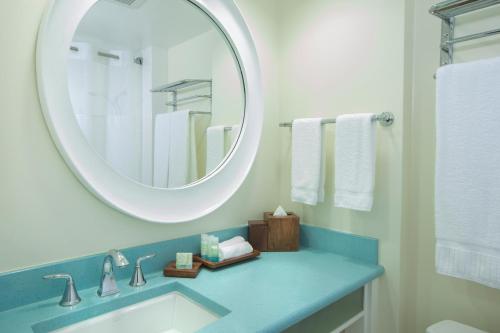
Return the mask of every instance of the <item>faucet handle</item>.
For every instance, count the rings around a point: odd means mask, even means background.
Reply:
[[[80,303],[81,299],[78,294],[75,285],[73,278],[70,274],[60,273],[62,274],[57,274],[47,275],[42,278],[45,279],[66,279],[66,286],[61,300],[59,303],[60,305],[65,307],[69,306],[73,306]]]
[[[137,258],[136,262],[136,266],[141,266],[139,265],[143,262],[142,261],[153,258],[156,256],[156,253],[153,253],[151,254]]]
[[[147,281],[144,277],[141,265],[142,261],[149,259],[150,259],[156,256],[156,252],[148,255],[137,258],[134,272],[131,279],[129,283],[130,286],[135,287],[139,287],[145,285]]]

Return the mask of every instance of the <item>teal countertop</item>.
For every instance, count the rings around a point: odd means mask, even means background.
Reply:
[[[306,227],[311,229],[302,234],[302,248],[299,252],[262,253],[260,257],[250,261],[213,271],[204,268],[196,279],[166,278],[158,271],[145,275],[148,281],[146,286],[139,288],[128,287],[128,278],[119,279],[120,294],[116,296],[101,298],[96,295],[97,286],[79,290],[82,302],[72,309],[58,306],[59,296],[12,308],[0,313],[0,332],[46,332],[147,299],[173,291],[179,291],[213,311],[221,316],[219,320],[202,329],[202,332],[279,332],[304,319],[321,309],[362,287],[362,286],[383,274],[384,269],[377,264],[377,254],[364,258],[332,252],[332,248],[318,246],[312,247],[315,243],[312,239],[332,232],[338,238],[337,233],[325,229]],[[343,251],[357,252],[361,241],[367,240],[368,248],[373,247],[369,242],[375,242],[375,252],[378,244],[375,240],[340,234],[341,237],[353,237],[354,243],[345,238]],[[40,289],[44,284],[40,281]]]
[[[96,294],[96,287],[79,292],[83,300],[74,310],[58,306],[59,297],[13,309],[0,314],[0,327],[2,332],[33,332],[32,326],[40,322],[46,322],[46,328],[38,327],[41,332],[64,326],[64,322],[58,322],[56,318],[72,313],[81,313],[81,319],[73,318],[69,322],[75,322],[85,318],[85,312],[94,306],[113,302],[119,297],[123,298],[149,290],[153,297],[169,291],[178,290],[213,309],[215,305],[207,304],[209,300],[222,307],[218,312],[223,315],[221,319],[203,329],[202,332],[279,332],[356,290],[383,273],[383,268],[377,265],[368,264],[335,254],[315,249],[307,248],[298,252],[278,253],[263,253],[260,258],[216,271],[202,270],[196,279],[165,278],[159,272],[147,275],[148,283],[145,287],[138,289],[129,288],[127,280],[120,280],[121,294],[115,297],[99,298]],[[193,295],[199,294],[210,300],[196,299]],[[116,307],[109,304],[109,311]],[[182,290],[183,285],[191,290]]]

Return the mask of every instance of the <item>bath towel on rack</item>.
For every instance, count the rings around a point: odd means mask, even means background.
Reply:
[[[321,123],[321,118],[309,118],[305,119],[297,119],[293,121],[292,128],[292,142],[291,193],[292,201],[311,205],[315,205],[320,202],[324,201],[325,164],[323,141],[323,129]]]
[[[171,130],[170,148],[169,159],[169,166],[168,187],[178,187],[186,185],[190,182],[191,166],[190,162],[191,156],[190,151],[192,147],[190,143],[191,139],[191,128],[190,111],[188,110],[170,112]]]
[[[435,199],[436,213],[436,267],[438,273],[477,282],[491,287],[500,288],[500,178],[498,174],[500,169],[500,89],[500,58],[446,66],[439,69],[437,75],[437,134]]]
[[[153,186],[158,187],[178,187],[183,186],[197,179],[197,170],[196,147],[195,143],[196,137],[195,128],[196,120],[191,117],[189,110],[185,110],[156,115],[155,126]]]
[[[155,117],[154,146],[153,169],[153,186],[164,188],[168,187],[169,162],[170,158],[171,125],[170,113],[163,113],[165,114],[160,114]]]
[[[337,118],[337,125],[335,137],[335,189],[334,202],[335,206],[345,208],[363,211],[370,211],[373,204],[373,196],[375,172],[375,161],[376,157],[375,146],[375,125],[373,121],[374,114],[365,113],[367,114],[354,114],[342,115]]]

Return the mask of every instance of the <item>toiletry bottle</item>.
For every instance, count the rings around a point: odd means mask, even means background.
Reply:
[[[213,262],[218,262],[219,260],[219,238],[215,237],[216,236],[212,236],[210,237],[209,250],[209,260]]]
[[[209,240],[209,238],[210,236],[206,234],[202,234],[201,237],[201,257],[204,259],[208,259]]]

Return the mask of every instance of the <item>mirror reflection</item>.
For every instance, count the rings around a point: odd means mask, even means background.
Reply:
[[[117,172],[145,185],[163,188],[181,187],[205,177],[218,167],[233,148],[239,135],[244,115],[244,94],[241,73],[232,50],[221,31],[205,13],[185,0],[99,0],[88,12],[79,24],[68,52],[68,86],[75,116],[82,132],[91,146]]]

